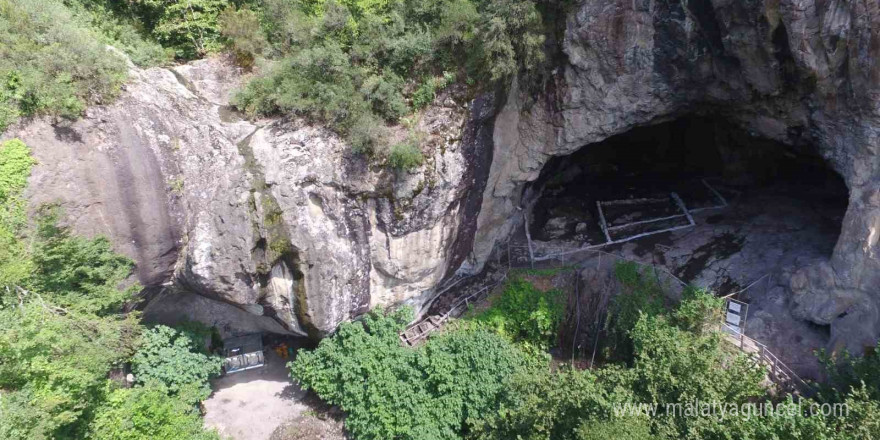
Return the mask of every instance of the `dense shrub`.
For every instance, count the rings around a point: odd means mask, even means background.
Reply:
[[[196,409],[191,404],[175,398],[169,398],[161,386],[149,386],[115,390],[110,393],[105,403],[97,409],[95,419],[91,425],[90,438],[97,440],[220,440],[219,436],[213,432],[205,431],[202,426],[202,421]]]
[[[236,9],[228,6],[218,17],[218,23],[222,36],[228,40],[235,55],[237,63],[241,66],[250,69],[254,64],[257,56],[261,56],[268,46],[268,42],[265,37],[261,26],[259,13],[249,8]]]
[[[120,289],[120,286],[130,273],[134,263],[129,259],[113,252],[110,241],[103,237],[88,239],[73,235],[65,228],[57,226],[56,213],[51,209],[43,209],[36,234],[31,258],[34,268],[29,285],[39,291],[44,292],[56,304],[75,310],[102,315],[117,312],[123,303],[133,298],[140,286],[134,285],[126,289]]]
[[[77,19],[93,31],[96,39],[103,43],[110,45],[123,52],[138,66],[147,67],[166,63],[171,60],[173,52],[164,48],[149,35],[143,24],[132,12],[130,8],[131,2],[119,2],[115,0],[63,0]]]
[[[132,0],[132,13],[136,15],[152,35],[165,46],[174,50],[176,57],[184,59],[190,59],[203,56],[210,52],[220,48],[220,34],[219,15],[231,3],[227,0]]]
[[[445,88],[453,83],[455,79],[455,74],[448,72],[444,72],[442,76],[430,78],[422,83],[415,91],[412,96],[412,101],[414,109],[422,109],[434,101],[437,92]]]
[[[158,383],[165,387],[169,393],[192,405],[210,396],[209,379],[221,373],[222,359],[204,352],[204,341],[198,341],[192,334],[161,325],[152,328],[144,332],[136,354],[131,358],[132,370],[139,384],[149,384]]]
[[[410,170],[416,168],[422,164],[424,160],[423,154],[417,144],[410,141],[408,142],[399,143],[392,146],[389,155],[388,162],[391,167],[400,170]]]
[[[595,370],[575,371],[567,369],[534,371],[516,378],[502,396],[499,410],[489,414],[475,426],[474,438],[486,440],[497,440],[514,438],[532,440],[580,440],[604,438],[647,439],[818,439],[871,439],[880,434],[880,405],[870,397],[868,389],[857,387],[841,396],[851,411],[845,416],[810,415],[805,409],[817,402],[807,398],[780,398],[769,395],[763,387],[764,369],[747,356],[725,349],[719,334],[707,331],[706,326],[694,324],[714,316],[717,300],[707,300],[692,289],[675,309],[657,311],[653,314],[639,312],[634,324],[627,334],[634,349],[631,367],[607,365]],[[691,405],[696,403],[726,405],[728,416],[698,412],[687,416],[677,412],[672,404]],[[758,416],[732,413],[731,406],[738,408],[747,403],[762,403],[778,408],[777,404],[790,405],[780,412]],[[654,413],[644,407],[637,409],[638,404],[653,405]],[[617,274],[626,277],[626,270]]]
[[[123,58],[105,48],[91,31],[59,0],[32,1],[28,0],[0,0],[0,132],[19,117],[49,114],[72,118],[79,116],[89,104],[105,102],[118,93],[121,84],[126,76],[127,68]]]
[[[876,349],[869,350],[861,357],[855,356],[844,350],[838,353],[832,354],[823,349],[817,353],[821,364],[824,370],[827,380],[823,391],[828,397],[832,397],[837,401],[843,400],[843,395],[854,389],[865,388],[872,400],[880,400],[880,356]]]
[[[124,319],[113,317],[104,318],[62,310],[31,293],[20,298],[22,304],[0,309],[0,406],[0,439],[83,439],[91,409],[103,399],[108,373],[113,365],[120,364],[131,355],[138,326],[134,316]]]
[[[564,368],[555,372],[545,369],[516,377],[504,393],[499,410],[489,414],[477,425],[475,438],[486,440],[499,440],[519,438],[526,440],[551,439],[572,439],[591,438],[579,435],[578,431],[586,427],[583,431],[593,431],[594,425],[605,426],[619,422],[636,427],[643,431],[648,429],[648,417],[622,417],[615,414],[613,404],[635,401],[635,396],[628,385],[632,380],[632,374],[620,368],[608,368],[592,372]],[[619,438],[614,435],[606,438]]]
[[[634,263],[628,262],[622,262],[615,265],[615,275],[621,287],[621,293],[614,297],[608,311],[605,325],[608,335],[606,343],[608,350],[607,354],[610,358],[627,361],[632,359],[633,353],[632,340],[629,334],[643,314],[654,316],[665,312],[663,287],[653,278]]]
[[[559,290],[555,289],[544,291],[537,289],[533,284],[522,278],[514,277],[506,284],[500,297],[494,301],[491,307],[474,318],[478,322],[486,325],[493,330],[518,341],[522,341],[540,348],[547,349],[555,342],[564,311],[564,303]]]
[[[32,269],[24,243],[21,239],[26,221],[26,203],[22,196],[31,168],[34,162],[26,145],[17,139],[0,143],[0,289],[9,286],[22,283],[31,273]]]
[[[252,114],[293,113],[327,123],[354,143],[357,150],[367,152],[381,142],[381,130],[366,130],[364,121],[391,123],[432,101],[439,90],[449,85],[457,76],[480,88],[490,89],[495,82],[505,80],[518,72],[538,72],[543,62],[544,26],[535,3],[530,0],[396,0],[379,2],[368,0],[325,1],[293,0],[264,0],[258,3],[263,15],[263,34],[258,36],[252,24],[245,33],[231,28],[223,33],[241,35],[247,40],[262,41],[263,35],[282,58],[246,86],[236,98],[236,105]]]
[[[291,366],[292,376],[306,388],[314,390],[325,401],[339,406],[347,413],[346,428],[356,439],[457,439],[483,414],[496,407],[498,397],[509,377],[527,367],[528,360],[517,348],[498,336],[484,330],[462,329],[433,338],[417,350],[401,347],[397,333],[406,325],[408,310],[384,316],[380,313],[372,313],[361,322],[343,324],[334,336],[325,340],[312,352],[301,352]]]

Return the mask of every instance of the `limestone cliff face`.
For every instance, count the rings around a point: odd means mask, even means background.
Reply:
[[[880,335],[880,249],[880,4],[873,0],[701,0],[675,1],[587,0],[572,8],[567,18],[558,65],[544,91],[528,95],[514,82],[505,100],[479,99],[464,106],[441,99],[423,115],[420,128],[431,134],[426,164],[411,174],[374,168],[329,131],[297,120],[244,121],[226,107],[242,75],[218,58],[169,69],[134,70],[121,98],[112,105],[93,108],[75,124],[40,119],[10,130],[4,137],[19,136],[31,146],[39,162],[30,181],[32,203],[61,202],[68,221],[80,233],[110,235],[119,249],[137,260],[139,281],[148,286],[172,281],[192,291],[276,318],[293,331],[320,336],[370,307],[405,302],[421,306],[431,297],[431,287],[457,270],[477,272],[517,223],[524,186],[536,178],[547,161],[633,128],[696,113],[724,117],[757,135],[801,148],[814,144],[846,181],[851,198],[839,241],[831,261],[803,269],[790,280],[797,315],[831,327],[833,340],[846,333],[853,348]]]
[[[477,144],[465,138],[468,109],[447,99],[425,110],[418,128],[429,135],[425,165],[412,172],[397,172],[371,165],[328,130],[296,120],[245,121],[228,107],[229,96],[243,76],[222,59],[209,59],[170,69],[133,69],[122,97],[112,105],[90,109],[84,118],[69,124],[42,118],[12,129],[4,137],[19,137],[30,145],[38,162],[30,179],[29,196],[34,210],[44,203],[58,203],[65,209],[64,221],[81,234],[111,236],[117,249],[136,260],[138,280],[145,286],[171,284],[281,320],[292,332],[319,336],[333,330],[339,323],[374,307],[410,300],[416,302],[452,268],[453,252],[473,177],[469,159]]]
[[[472,267],[482,266],[494,246],[507,236],[517,221],[525,183],[534,180],[548,160],[639,126],[660,122],[688,114],[712,114],[731,120],[755,134],[800,148],[813,144],[847,182],[851,199],[832,261],[804,269],[791,280],[796,316],[832,327],[832,345],[846,344],[855,351],[874,341],[880,332],[878,305],[880,298],[880,76],[880,4],[874,1],[717,0],[656,2],[644,1],[586,0],[568,16],[563,46],[565,62],[542,98],[526,100],[514,86],[495,123],[493,160],[480,212]]]

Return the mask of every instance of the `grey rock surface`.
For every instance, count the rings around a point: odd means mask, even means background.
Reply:
[[[466,266],[477,271],[522,218],[517,214],[526,184],[535,180],[550,157],[565,155],[632,128],[666,121],[688,114],[710,114],[733,121],[757,136],[779,141],[800,149],[813,144],[846,182],[850,193],[849,206],[832,259],[807,269],[791,287],[796,316],[819,323],[831,322],[832,334],[861,335],[840,342],[855,352],[880,335],[876,304],[880,299],[880,104],[880,5],[873,1],[815,0],[671,2],[586,0],[569,13],[562,49],[567,62],[558,68],[543,97],[526,96],[515,83],[495,122],[493,160],[482,202],[472,256]]]
[[[832,339],[855,351],[880,334],[877,303],[880,293],[880,5],[875,0],[797,0],[673,2],[586,0],[569,11],[557,67],[540,93],[514,82],[505,98],[484,95],[465,108],[442,96],[420,118],[419,129],[429,134],[424,166],[409,172],[387,170],[356,155],[332,133],[299,120],[245,120],[227,106],[232,93],[243,74],[218,57],[168,69],[132,69],[132,77],[116,104],[89,109],[84,118],[71,124],[40,118],[10,129],[3,137],[20,137],[31,146],[38,161],[28,190],[33,206],[58,202],[66,211],[65,221],[81,234],[110,236],[118,250],[136,259],[140,283],[152,287],[171,281],[193,292],[271,316],[295,332],[321,336],[369,308],[404,302],[421,308],[431,297],[431,287],[457,271],[478,272],[519,223],[524,190],[552,157],[565,155],[636,127],[654,124],[690,114],[710,114],[733,122],[756,135],[801,149],[814,145],[849,186],[849,207],[831,260],[807,261],[785,289],[795,317],[831,327]]]
[[[46,203],[58,203],[65,212],[63,221],[80,234],[110,236],[117,250],[136,260],[138,280],[147,288],[171,282],[182,288],[277,319],[291,331],[318,337],[335,329],[338,324],[373,307],[409,301],[419,306],[427,291],[451,270],[452,252],[470,182],[464,179],[470,174],[461,139],[467,110],[446,98],[422,112],[417,129],[427,134],[426,161],[418,170],[396,172],[369,162],[328,130],[296,120],[247,121],[227,106],[234,89],[242,80],[242,73],[220,57],[171,68],[134,69],[121,97],[114,104],[90,109],[83,119],[68,124],[44,117],[12,129],[3,138],[19,137],[31,147],[38,162],[30,181],[29,194],[33,212]]]

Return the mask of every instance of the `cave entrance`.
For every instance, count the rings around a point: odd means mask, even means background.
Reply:
[[[539,252],[542,244],[553,243],[547,249],[606,247],[632,241],[674,239],[675,231],[721,224],[752,224],[740,230],[745,237],[756,227],[755,218],[783,231],[790,229],[809,229],[802,234],[814,246],[810,253],[830,255],[839,234],[848,199],[848,191],[843,181],[810,146],[790,147],[778,142],[756,137],[741,129],[718,118],[692,116],[633,130],[587,146],[568,156],[557,157],[548,162],[538,179],[525,189],[524,200],[529,212],[527,229]],[[718,246],[718,252],[736,252],[737,238],[729,234],[730,246]]]

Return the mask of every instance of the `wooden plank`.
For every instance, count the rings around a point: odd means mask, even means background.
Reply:
[[[613,241],[609,233],[608,228],[604,214],[602,208],[602,202],[598,201],[596,202],[599,216],[600,226],[607,240],[606,244]]]
[[[677,214],[675,215],[649,219],[613,226],[609,226],[608,229],[610,231],[627,227],[632,226],[643,224],[647,224],[661,221],[668,220],[681,217],[685,217],[685,214]]]
[[[724,197],[710,185],[709,184],[705,179],[701,179],[702,183],[710,190],[721,203],[722,206],[726,206],[729,204],[728,203]]]
[[[629,205],[636,204],[663,203],[669,200],[665,198],[636,198],[634,199],[626,199],[605,201],[601,201],[602,204],[609,206]]]
[[[677,193],[673,192],[670,195],[675,201],[686,217],[691,225],[695,225],[693,218],[682,200]]]

